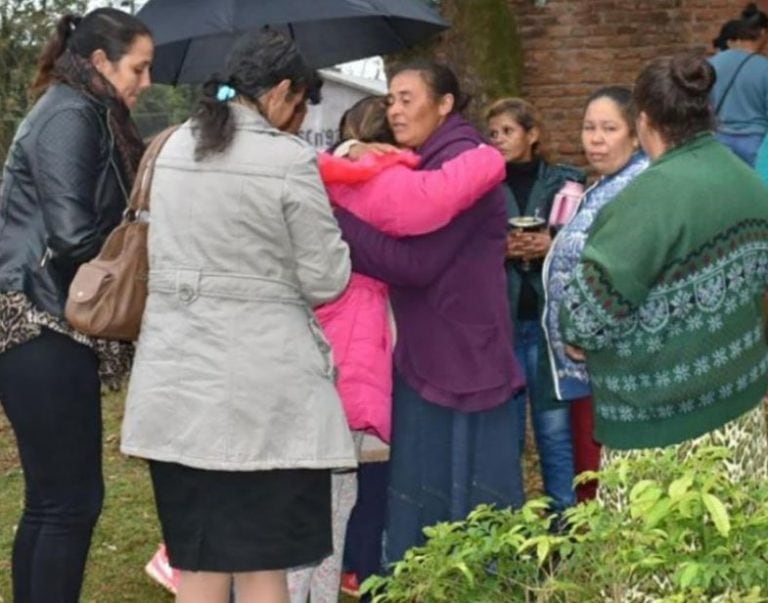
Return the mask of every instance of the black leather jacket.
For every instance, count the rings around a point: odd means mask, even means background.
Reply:
[[[106,107],[66,85],[56,83],[46,91],[19,126],[8,154],[0,190],[0,292],[22,291],[36,307],[57,316],[62,316],[69,285],[79,265],[97,254],[106,237],[119,222],[126,206],[129,189],[108,123]]]

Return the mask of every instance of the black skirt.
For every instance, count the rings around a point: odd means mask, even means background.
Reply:
[[[332,553],[330,470],[301,469],[239,472],[203,470],[172,463],[149,461],[158,514],[172,567],[182,570],[232,573],[284,569],[317,562]]]

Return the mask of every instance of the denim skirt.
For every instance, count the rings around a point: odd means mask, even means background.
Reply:
[[[443,407],[426,400],[396,373],[394,386],[393,437],[391,449],[387,517],[383,555],[385,565],[400,560],[408,548],[424,543],[423,528],[439,522],[463,519],[477,504],[492,504],[498,508],[517,507],[523,503],[524,496],[519,447],[519,418],[514,400],[509,400],[490,410],[467,413]]]

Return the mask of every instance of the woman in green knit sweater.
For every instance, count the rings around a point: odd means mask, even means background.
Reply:
[[[653,163],[600,213],[590,233],[582,259],[569,286],[562,319],[573,356],[585,354],[594,387],[595,438],[605,445],[602,461],[609,462],[632,451],[678,445],[681,455],[702,443],[730,446],[740,468],[732,476],[735,481],[745,472],[766,474],[767,451],[765,422],[760,403],[768,387],[768,356],[761,305],[768,280],[768,191],[755,173],[713,138],[714,117],[707,98],[716,76],[706,60],[688,54],[652,61],[639,76],[634,89],[640,142]]]

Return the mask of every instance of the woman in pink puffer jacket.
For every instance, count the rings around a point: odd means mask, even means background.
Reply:
[[[469,208],[487,192],[502,182],[505,175],[504,159],[497,150],[489,146],[480,146],[445,163],[440,170],[414,171],[420,159],[412,153],[366,154],[359,162],[326,154],[320,156],[320,172],[333,205],[344,208],[385,233],[399,237],[419,235],[434,231],[448,224],[456,215]],[[337,386],[351,429],[373,433],[386,442],[390,442],[391,426],[392,364],[394,339],[389,316],[386,285],[382,282],[354,272],[347,289],[340,299],[316,309],[316,315],[331,345],[338,372]],[[345,116],[343,138],[387,142],[390,136],[382,97],[370,97],[356,104]]]

